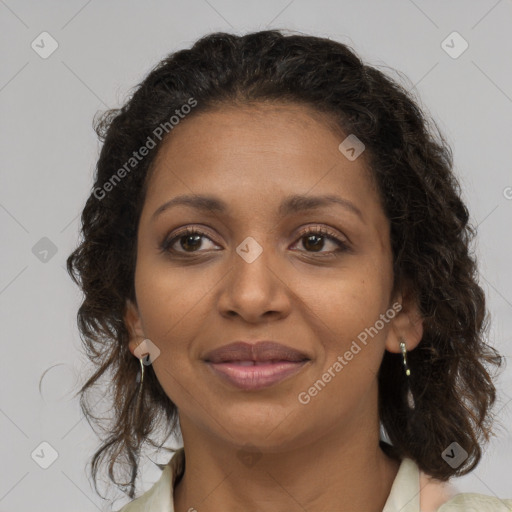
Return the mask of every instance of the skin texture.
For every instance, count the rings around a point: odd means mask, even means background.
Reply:
[[[422,338],[422,321],[413,295],[402,289],[392,294],[393,276],[389,224],[368,175],[363,155],[351,162],[337,149],[344,137],[316,113],[301,105],[270,106],[262,104],[241,108],[229,107],[187,118],[174,129],[157,155],[139,225],[135,281],[137,305],[128,302],[126,321],[133,336],[129,346],[132,353],[143,338],[148,338],[162,351],[152,364],[163,389],[178,408],[186,455],[186,472],[174,491],[175,512],[184,512],[193,507],[202,512],[246,510],[272,512],[382,510],[399,466],[378,448],[379,434],[377,373],[385,350],[400,353],[399,336],[405,338],[408,350],[414,349]],[[212,373],[202,358],[208,351],[236,340],[273,340],[305,352],[311,359],[298,374],[261,391],[243,391],[230,386]],[[306,406],[298,401],[298,394],[308,390],[350,347],[359,334],[372,325],[397,301],[403,307]],[[279,218],[276,211],[282,200],[290,194],[316,195],[334,194],[350,201],[362,212],[362,217],[336,204]],[[214,195],[228,203],[227,214],[201,212],[186,206],[176,206],[151,219],[158,207],[175,196],[192,193]],[[197,245],[178,238],[172,246],[185,257],[159,251],[159,243],[187,225],[207,233]],[[303,231],[308,228],[326,228],[349,247],[334,257],[322,257],[339,249],[335,242],[324,237],[316,250]],[[252,236],[264,250],[259,257],[249,264],[235,250],[247,236]],[[253,451],[250,465],[240,456],[242,451]]]

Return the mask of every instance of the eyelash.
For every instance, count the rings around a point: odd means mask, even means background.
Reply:
[[[338,238],[335,234],[325,227],[308,227],[299,234],[298,241],[310,235],[319,235],[334,242],[340,248],[333,251],[329,251],[325,253],[318,253],[306,251],[309,254],[319,255],[321,257],[335,257],[339,255],[339,253],[348,251],[349,249],[348,245],[343,241]],[[199,235],[208,238],[214,243],[206,232],[202,231],[197,228],[187,227],[177,233],[171,238],[166,238],[160,245],[161,252],[166,253],[171,253],[177,255],[188,255],[192,256],[194,252],[188,253],[185,251],[177,251],[171,248],[177,240],[183,237],[193,235]],[[194,251],[198,253],[202,251]]]

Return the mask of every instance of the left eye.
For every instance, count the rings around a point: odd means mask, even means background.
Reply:
[[[337,249],[330,251],[323,251],[329,253],[334,253],[347,248],[347,245],[336,236],[328,230],[324,228],[309,228],[301,234],[299,240],[303,240],[303,246],[310,250],[307,252],[319,252],[324,246],[325,240],[329,240]]]
[[[173,237],[164,241],[161,246],[161,250],[170,252],[183,254],[197,252],[202,245],[202,238],[209,240],[215,246],[217,245],[209,238],[208,234],[197,229],[193,228],[187,228]],[[330,251],[322,251],[329,254],[341,251],[347,249],[347,245],[334,234],[324,228],[309,228],[300,234],[299,239],[294,245],[297,245],[303,239],[303,245],[307,250],[307,252],[320,252],[324,248],[325,240],[330,241],[336,248]],[[183,250],[179,250],[174,247],[178,242]]]

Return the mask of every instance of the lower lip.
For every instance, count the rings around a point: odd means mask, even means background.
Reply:
[[[238,388],[245,390],[259,390],[273,385],[297,373],[308,361],[307,360],[298,362],[284,361],[254,365],[249,366],[237,364],[233,362],[217,363],[207,363],[213,370],[216,373]]]

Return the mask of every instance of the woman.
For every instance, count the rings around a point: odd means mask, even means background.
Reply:
[[[85,416],[98,422],[84,394],[107,373],[114,410],[109,436],[93,458],[93,480],[103,458],[108,461],[110,479],[120,485],[113,472],[116,463],[129,470],[128,495],[133,498],[143,442],[159,448],[173,434],[182,434],[183,444],[152,488],[123,508],[123,512],[147,510],[172,511],[400,511],[511,510],[512,500],[456,492],[448,478],[471,472],[481,459],[482,442],[491,436],[490,415],[496,392],[488,366],[500,366],[502,357],[483,340],[486,324],[485,296],[477,281],[477,266],[469,251],[474,232],[453,173],[451,149],[405,90],[381,72],[363,63],[348,46],[326,39],[266,30],[241,36],[217,32],[200,39],[192,48],[169,55],[143,81],[123,108],[106,112],[95,129],[103,142],[93,189],[82,214],[83,241],[68,259],[68,270],[86,294],[77,316],[84,340],[97,369],[81,390]],[[163,425],[159,443],[152,438]]]

